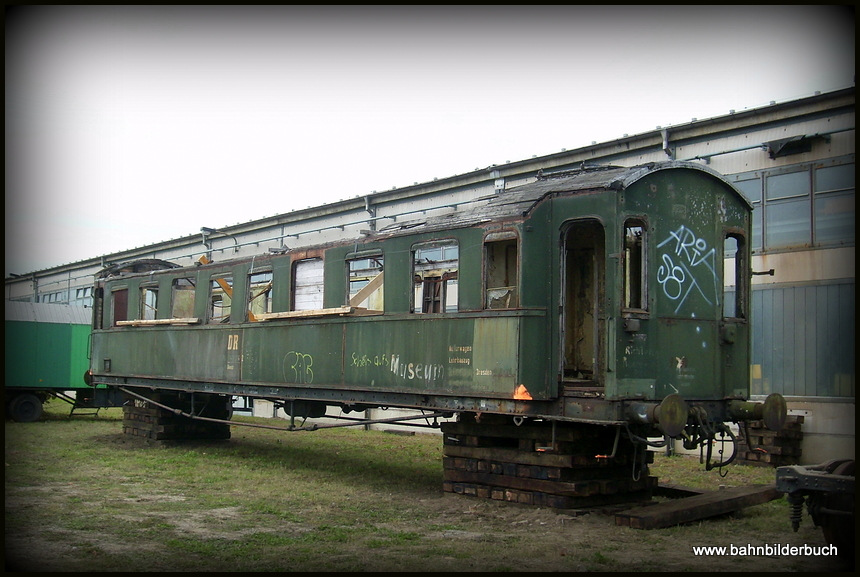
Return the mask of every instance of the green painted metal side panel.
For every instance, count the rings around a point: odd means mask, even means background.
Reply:
[[[37,359],[39,338],[37,323],[6,321],[5,326],[5,386],[24,387],[33,387],[39,385],[38,377],[36,373],[38,365]]]
[[[521,375],[520,383],[525,385],[532,397],[538,399],[549,399],[557,397],[559,385],[555,369],[556,356],[549,346],[552,341],[550,337],[551,325],[555,318],[547,318],[544,313],[537,316],[524,317],[520,323],[519,332],[520,336],[519,351],[519,359]]]
[[[558,253],[559,231],[552,229],[552,203],[546,202],[537,207],[519,229],[521,244],[521,292],[520,305],[535,315],[523,318],[520,327],[519,353],[522,382],[534,398],[555,398],[558,394],[558,345],[556,337],[559,322],[558,309],[559,303],[557,282],[559,257]]]
[[[535,362],[529,362],[529,374],[524,374],[519,364],[522,326],[528,326],[530,334],[543,329],[539,318],[524,318],[513,314],[490,317],[436,315],[432,316],[377,317],[313,322],[279,321],[234,327],[198,327],[137,329],[132,331],[112,330],[109,339],[98,333],[94,338],[94,365],[100,373],[195,381],[238,382],[385,392],[463,395],[472,393],[490,397],[511,398],[519,384],[525,384],[533,398],[546,398],[552,392],[547,386],[545,373],[536,369],[544,355],[537,349],[531,349]],[[110,370],[104,370],[105,359],[109,359]]]
[[[87,354],[90,327],[85,325],[17,321],[5,321],[5,387],[69,390],[79,388],[90,389],[82,379],[89,365]]]
[[[462,394],[477,393],[481,395],[511,397],[518,384],[518,358],[516,354],[519,340],[518,319],[499,317],[455,319],[448,318],[428,319],[407,319],[392,323],[355,323],[347,325],[345,381],[350,384],[373,383],[374,387],[390,390],[420,393]],[[386,350],[379,350],[379,343],[385,343]]]
[[[559,234],[557,230],[553,229],[551,203],[547,202],[538,206],[521,228],[521,292],[520,305],[526,308],[536,308],[545,311],[557,310],[558,302],[558,294],[555,279],[558,275],[558,254]]]
[[[483,284],[483,231],[479,229],[464,229],[459,236],[460,243],[459,274],[459,305],[462,310],[479,310],[483,308],[484,295],[482,290]]]
[[[92,328],[88,325],[72,325],[70,338],[70,365],[69,382],[76,388],[92,388],[83,381],[84,374],[89,370],[89,341]]]
[[[115,329],[93,335],[93,372],[109,374],[114,373],[126,376],[139,376],[196,380],[229,381],[238,379],[241,367],[240,341],[236,341],[236,335],[241,335],[241,331],[230,327],[207,327],[153,328],[134,330]]]
[[[245,328],[242,333],[242,363],[241,380],[265,383],[331,386],[342,387],[343,347],[343,327],[341,322],[320,321],[289,324],[285,323],[272,323]]]

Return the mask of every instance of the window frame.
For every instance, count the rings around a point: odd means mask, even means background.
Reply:
[[[483,305],[485,310],[497,310],[514,309],[520,307],[520,269],[520,238],[515,230],[502,230],[487,233],[483,240],[483,257],[484,261],[483,288],[484,300]],[[492,281],[499,278],[499,274],[492,274],[500,269],[506,282],[500,285]],[[514,255],[512,260],[507,250],[512,245],[514,249]],[[496,249],[505,249],[505,255],[495,255]],[[503,267],[493,266],[500,261]],[[493,254],[491,259],[491,249]]]
[[[852,220],[855,214],[853,207],[855,184],[850,178],[854,175],[854,157],[845,156],[821,162],[810,162],[732,175],[729,180],[748,197],[753,207],[750,247],[753,251],[766,253],[805,250],[812,248],[829,248],[854,244]],[[795,193],[787,192],[775,194],[769,190],[769,183],[779,183],[784,176],[793,174],[805,175],[798,182],[808,183],[807,190]],[[845,208],[829,212],[838,215],[829,221],[823,207],[829,201],[841,202]],[[794,226],[774,215],[785,213],[793,208],[797,210]],[[824,173],[833,169],[835,178],[823,179]]]
[[[232,273],[226,272],[212,274],[209,279],[206,318],[206,324],[225,324],[230,322],[232,318],[233,308],[233,285],[233,277]],[[223,314],[216,316],[215,313],[216,302],[215,297],[220,296],[221,309]],[[216,292],[216,286],[221,288],[220,294]],[[227,305],[224,305],[225,299],[230,301]],[[220,281],[230,286],[229,288],[224,286]]]
[[[347,254],[344,260],[346,276],[346,286],[345,305],[372,310],[384,310],[385,297],[384,292],[385,279],[384,274],[384,254],[381,248]],[[359,263],[364,261],[375,261],[377,266],[370,266],[363,268],[352,269],[353,263]],[[360,274],[366,271],[378,271],[366,279],[360,278],[368,274]],[[353,292],[353,283],[363,283],[359,289]],[[361,307],[365,303],[369,305],[379,304],[377,306]],[[363,296],[362,291],[367,292]]]
[[[159,296],[159,285],[155,282],[142,283],[139,287],[138,320],[155,320],[158,318]],[[154,303],[149,304],[149,295],[154,295]]]
[[[649,292],[648,277],[650,269],[649,264],[650,259],[649,254],[650,245],[648,219],[642,215],[628,215],[623,221],[621,229],[621,238],[622,254],[621,263],[622,267],[621,274],[621,307],[623,312],[640,315],[649,315]],[[639,279],[636,299],[631,293],[629,278],[631,256],[628,246],[628,229],[641,228],[641,238],[640,247],[637,252],[639,256],[638,261],[639,265],[637,275]],[[634,300],[638,302],[638,306],[634,306]]]
[[[721,316],[723,320],[745,321],[749,318],[750,296],[750,282],[751,272],[750,251],[745,247],[748,241],[747,237],[742,230],[734,229],[725,229],[723,233],[723,249],[719,252],[722,256],[723,286],[723,293],[721,305]],[[727,290],[726,266],[730,256],[730,252],[727,248],[727,242],[730,238],[735,239],[736,246],[730,258],[733,262],[734,276],[733,282],[734,290],[734,314],[727,314],[726,305],[727,300],[726,296]]]
[[[411,297],[412,301],[410,309],[413,314],[434,314],[455,313],[459,311],[459,289],[458,285],[460,265],[459,242],[456,238],[444,238],[413,244],[410,251],[412,286]],[[422,267],[416,270],[417,259],[422,251],[430,251],[441,248],[439,260],[432,263],[446,263],[455,262],[455,266],[442,267],[438,269],[439,275],[429,276],[426,272],[436,272],[434,268]],[[445,248],[456,247],[456,259],[446,258]],[[432,291],[428,299],[428,293]]]
[[[291,265],[291,288],[290,311],[298,311],[319,310],[324,307],[325,297],[324,293],[325,285],[325,260],[320,256],[310,256],[308,257],[294,260]],[[299,268],[313,263],[318,263],[320,275],[319,282],[308,283],[308,284],[299,283]],[[307,289],[311,289],[314,287],[319,287],[318,297],[315,295],[307,301],[313,304],[318,304],[319,306],[308,308],[304,305],[304,298],[302,301],[302,308],[297,307],[300,291]]]
[[[275,311],[273,307],[274,299],[274,273],[271,267],[266,267],[260,269],[249,271],[247,275],[247,296],[245,310],[245,316],[249,322],[257,322],[256,314],[270,314]],[[254,312],[254,301],[263,296],[266,295],[264,298],[265,306],[256,308],[261,309]],[[255,277],[263,277],[263,280],[254,281]],[[265,290],[260,290],[256,295],[254,291],[267,287]]]
[[[129,287],[125,285],[111,287],[110,291],[108,311],[109,319],[108,326],[112,328],[121,326],[117,323],[129,320],[128,308],[129,306]],[[117,316],[117,295],[121,293],[124,294],[124,302],[119,304],[124,305],[121,315]]]
[[[171,292],[170,313],[170,318],[190,318],[195,316],[197,297],[197,278],[194,276],[178,276],[171,278],[170,287]],[[177,314],[177,296],[181,293],[191,293],[190,307],[186,307],[186,309],[190,308],[190,314],[186,315]],[[179,283],[185,280],[191,288],[179,288]]]

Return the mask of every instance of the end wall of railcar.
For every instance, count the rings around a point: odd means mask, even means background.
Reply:
[[[749,302],[750,272],[749,235],[751,209],[747,201],[728,185],[713,176],[697,171],[662,170],[651,173],[618,194],[618,220],[607,251],[612,266],[608,285],[614,288],[615,310],[620,310],[620,317],[614,327],[614,394],[623,397],[640,395],[657,400],[675,392],[686,399],[715,400],[733,397],[748,397],[750,348]],[[646,282],[642,308],[628,305],[624,291],[629,280],[625,262],[624,232],[631,221],[644,223]],[[726,274],[735,276],[725,282]]]

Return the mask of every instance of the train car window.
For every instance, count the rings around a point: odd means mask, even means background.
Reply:
[[[746,291],[749,266],[744,245],[745,240],[743,236],[729,232],[724,239],[724,275],[725,279],[723,297],[723,318],[746,318],[746,310],[747,296]]]
[[[414,294],[413,307],[413,313],[431,313],[454,312],[458,311],[458,282],[459,250],[456,241],[446,241],[418,246],[413,249],[413,290]]]
[[[158,291],[157,285],[152,285],[148,286],[140,286],[139,316],[138,318],[142,320],[155,320],[157,317]]]
[[[486,297],[485,308],[490,309],[501,309],[516,308],[518,304],[518,245],[515,233],[493,233],[487,236],[484,247],[485,267]]]
[[[194,317],[195,294],[196,290],[195,282],[194,278],[178,278],[173,279],[171,291],[172,293],[171,318],[189,318]]]
[[[272,304],[273,286],[273,273],[269,271],[251,273],[248,278],[248,292],[249,298],[247,311],[248,313],[248,320],[253,322],[257,320],[256,315],[264,314],[273,312]]]
[[[348,287],[347,305],[377,311],[384,311],[384,282],[383,257],[380,253],[353,258],[347,260]]]
[[[646,227],[642,219],[628,219],[624,226],[623,279],[623,308],[643,311],[648,309],[647,293],[646,248]]]
[[[323,308],[323,294],[324,268],[322,259],[318,258],[298,260],[294,265],[293,272],[293,311],[318,310]]]
[[[110,326],[118,326],[119,322],[128,320],[128,289],[125,288],[113,290],[111,293],[110,310],[111,319]]]
[[[232,288],[232,277],[228,276],[214,277],[210,283],[210,292],[208,314],[208,324],[216,324],[229,322],[233,295]]]

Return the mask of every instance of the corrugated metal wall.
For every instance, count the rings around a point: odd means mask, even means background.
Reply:
[[[775,391],[787,396],[855,397],[855,289],[853,281],[816,286],[769,287],[754,290],[752,302],[753,326],[753,394],[767,394]]]

